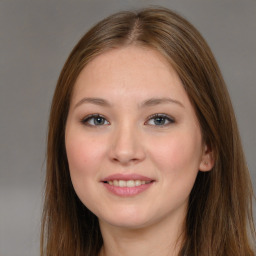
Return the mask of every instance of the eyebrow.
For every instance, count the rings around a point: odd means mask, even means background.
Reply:
[[[144,107],[148,107],[155,106],[160,104],[171,103],[177,104],[182,107],[184,107],[184,106],[180,101],[170,98],[152,98],[147,100],[146,100],[139,105],[140,108]],[[93,104],[106,107],[111,107],[111,104],[107,101],[105,99],[99,98],[82,98],[75,106],[75,108],[85,103]]]
[[[152,98],[145,101],[141,104],[141,107],[146,107],[155,106],[160,104],[171,103],[177,104],[182,107],[184,108],[184,106],[180,101],[170,98],[164,97],[166,98]]]
[[[95,104],[96,105],[109,107],[112,105],[109,102],[101,98],[84,98],[80,100],[75,106],[75,108],[85,103]]]

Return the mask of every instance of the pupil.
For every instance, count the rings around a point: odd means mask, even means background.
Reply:
[[[163,117],[156,117],[154,122],[155,122],[156,125],[163,125],[165,122],[165,118]]]
[[[104,123],[104,119],[101,117],[96,117],[94,120],[94,124],[97,125],[105,124]]]

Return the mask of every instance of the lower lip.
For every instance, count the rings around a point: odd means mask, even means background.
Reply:
[[[150,183],[138,186],[132,187],[121,187],[110,185],[107,183],[103,183],[104,186],[112,193],[118,196],[125,197],[129,197],[137,195],[143,192],[149,188],[150,188],[153,183],[153,182]]]

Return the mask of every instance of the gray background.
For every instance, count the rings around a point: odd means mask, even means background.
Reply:
[[[256,88],[255,84],[256,62],[256,0],[209,0],[129,1],[108,0],[66,1],[56,1],[0,0],[0,84],[1,88],[0,101],[0,136],[1,140],[0,157],[0,256],[22,256],[39,255],[40,218],[42,207],[42,198],[45,167],[45,149],[48,117],[51,99],[58,76],[62,66],[72,48],[82,35],[96,22],[102,18],[116,11],[147,6],[151,4],[165,6],[177,11],[188,19],[199,29],[210,45],[221,68],[229,89],[236,113],[246,156],[255,188],[256,186],[256,166],[255,162],[256,136]]]

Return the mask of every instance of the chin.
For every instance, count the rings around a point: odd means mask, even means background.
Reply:
[[[119,220],[120,221],[115,220],[105,221],[103,219],[103,222],[107,222],[110,225],[117,228],[121,229],[132,230],[136,230],[144,228],[148,226],[146,221],[135,221]],[[102,222],[101,219],[100,222]]]
[[[111,216],[107,217],[108,216],[103,216],[99,217],[99,221],[102,222],[107,223],[112,226],[120,228],[131,229],[139,229],[144,228],[152,224],[153,223],[153,219],[149,216],[145,216],[145,213],[140,213],[136,212],[132,213],[127,211],[122,214],[119,211],[119,214],[113,214],[112,212]]]

